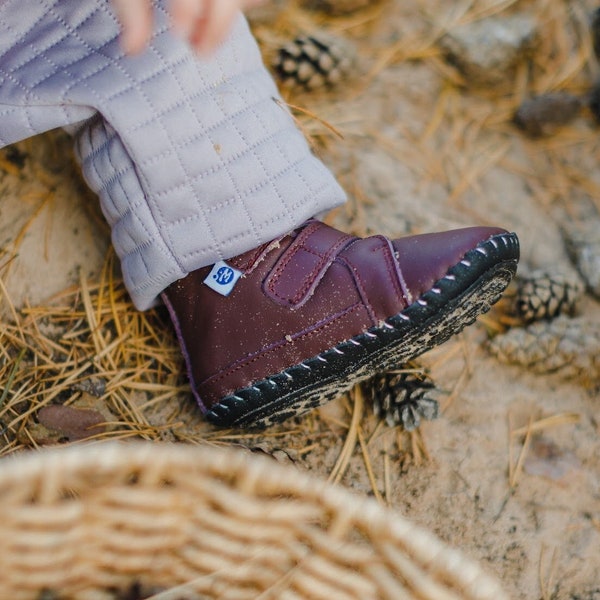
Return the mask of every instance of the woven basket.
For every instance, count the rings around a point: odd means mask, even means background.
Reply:
[[[155,599],[351,599],[506,599],[496,580],[485,574],[478,565],[392,511],[375,502],[264,457],[230,449],[178,445],[105,443],[29,453],[0,460],[0,598],[21,599],[59,598],[98,599],[131,597],[131,590],[149,590]]]

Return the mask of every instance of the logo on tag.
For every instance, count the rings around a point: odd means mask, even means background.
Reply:
[[[205,284],[223,296],[228,296],[241,276],[242,272],[228,265],[222,261],[218,261],[213,267],[211,271],[204,281]]]

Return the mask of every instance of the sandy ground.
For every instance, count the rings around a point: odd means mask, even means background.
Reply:
[[[440,396],[442,416],[411,435],[379,423],[367,406],[344,397],[317,412],[260,435],[222,437],[219,442],[240,444],[260,450],[385,502],[477,560],[500,578],[511,597],[525,599],[600,600],[600,453],[597,391],[577,380],[566,380],[559,375],[535,375],[520,367],[503,365],[486,350],[487,339],[494,333],[498,318],[492,314],[420,360],[444,393]],[[559,214],[600,188],[598,127],[587,113],[548,139],[528,140],[509,122],[513,110],[527,92],[562,88],[580,92],[598,69],[589,62],[573,76],[550,62],[548,71],[521,72],[495,90],[455,86],[452,74],[432,45],[416,46],[433,21],[457,3],[443,2],[386,3],[384,17],[377,10],[328,23],[337,31],[361,41],[364,75],[341,91],[294,95],[294,103],[304,107],[343,134],[341,139],[317,119],[298,114],[321,155],[349,192],[349,203],[327,219],[348,231],[397,235],[482,223],[501,225],[518,233],[522,243],[522,272],[540,267],[574,272],[561,235]],[[14,306],[37,305],[86,276],[91,282],[99,277],[110,241],[93,197],[83,186],[72,165],[67,137],[53,135],[36,138],[0,153],[0,275]],[[552,2],[494,3],[532,12],[541,22],[541,31],[554,36],[568,4],[553,0],[560,17],[550,18]],[[352,415],[361,410],[360,434],[345,470],[338,470]],[[180,402],[187,403],[186,440],[215,435],[183,397]],[[587,295],[579,312],[592,323],[600,318],[600,305]],[[277,40],[266,27],[261,31],[266,53]],[[524,436],[528,425],[539,424],[535,433]],[[569,3],[588,10],[590,3]]]

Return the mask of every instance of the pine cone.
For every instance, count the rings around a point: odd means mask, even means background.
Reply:
[[[560,127],[569,123],[579,114],[582,107],[581,99],[571,94],[564,92],[542,94],[524,101],[517,110],[514,116],[514,123],[526,133],[534,137],[545,135],[553,133]]]
[[[490,352],[504,363],[519,365],[537,374],[558,373],[566,378],[577,378],[586,383],[600,381],[600,324],[583,318],[570,318],[563,315],[551,321],[540,321],[523,328],[513,328],[503,335],[499,335],[492,339],[489,345]]]
[[[439,412],[439,403],[427,394],[436,391],[435,385],[430,377],[422,373],[404,372],[385,372],[377,375],[362,384],[366,395],[372,402],[375,415],[386,421],[390,428],[401,424],[406,431],[411,431],[419,427],[422,419],[429,420],[437,419]]]
[[[327,32],[318,32],[308,36],[300,36],[280,49],[274,62],[273,67],[283,86],[291,88],[297,87],[312,90],[325,87],[333,87],[350,75],[357,65],[357,51],[350,41],[331,34]]]
[[[584,286],[576,275],[551,274],[546,271],[536,271],[527,277],[518,278],[517,285],[518,285],[515,303],[516,310],[520,318],[527,322],[554,318],[561,314],[573,315],[584,291]]]

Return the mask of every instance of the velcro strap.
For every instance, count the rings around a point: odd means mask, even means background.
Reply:
[[[349,235],[338,231],[318,221],[314,221],[308,225],[301,231],[282,255],[265,281],[264,286],[265,293],[275,301],[281,304],[295,308],[302,306],[310,297],[318,284],[339,253],[355,238]]]

